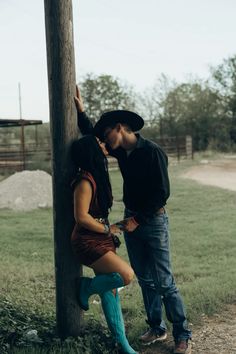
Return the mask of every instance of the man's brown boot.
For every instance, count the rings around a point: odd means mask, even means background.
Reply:
[[[167,337],[167,333],[165,332],[159,333],[161,332],[153,328],[150,328],[150,329],[141,336],[140,335],[140,340],[143,345],[148,345],[152,344],[156,342],[160,342],[164,341]]]
[[[181,341],[177,341],[175,344],[174,350],[173,354],[191,354],[191,341],[189,340],[179,340]]]

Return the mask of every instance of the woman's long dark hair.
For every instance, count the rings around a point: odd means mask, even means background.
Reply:
[[[72,143],[71,150],[72,159],[75,164],[78,170],[78,179],[82,170],[89,172],[93,177],[96,183],[97,187],[98,202],[104,217],[107,217],[108,211],[112,205],[112,197],[111,186],[108,171],[108,164],[106,156],[103,153],[95,136],[91,135],[86,135]]]

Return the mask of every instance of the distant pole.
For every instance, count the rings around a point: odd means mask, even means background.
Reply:
[[[25,145],[24,128],[24,123],[22,119],[22,112],[21,95],[21,85],[22,84],[18,83],[18,87],[19,101],[19,113],[21,129],[21,145],[22,163],[22,170],[25,170],[25,165],[26,167],[25,160]]]
[[[22,119],[22,112],[21,97],[21,85],[22,84],[18,83],[18,87],[19,101],[19,118]]]
[[[38,128],[37,127],[39,126],[35,125],[35,145],[37,149],[38,145]]]
[[[73,171],[69,153],[70,144],[73,139],[77,137],[76,111],[73,98],[75,94],[75,66],[73,37],[72,0],[44,0],[47,50],[48,78],[50,109],[50,123],[52,146],[53,195],[54,236],[55,256],[56,296],[56,310],[58,334],[62,338],[69,336],[78,336],[80,331],[81,313],[78,305],[76,301],[75,290],[75,278],[80,275],[81,269],[76,262],[71,250],[70,237],[74,223],[73,215],[72,194],[70,184],[72,180]]]
[[[25,170],[26,164],[25,148],[25,144],[24,127],[24,120],[20,119],[21,133],[21,147],[22,163],[22,170]]]

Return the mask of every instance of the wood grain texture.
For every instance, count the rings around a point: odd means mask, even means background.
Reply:
[[[60,337],[64,338],[68,336],[78,336],[81,324],[81,313],[75,298],[75,278],[81,274],[81,267],[76,261],[72,253],[70,242],[70,237],[74,224],[72,198],[72,193],[70,185],[74,171],[72,165],[70,158],[70,145],[73,139],[77,138],[78,134],[75,105],[73,98],[75,94],[75,65],[73,35],[72,0],[45,0],[45,20],[47,49],[48,79],[50,110],[50,124],[52,143],[52,153],[54,221],[55,268],[56,282],[56,301],[57,323],[58,333]]]

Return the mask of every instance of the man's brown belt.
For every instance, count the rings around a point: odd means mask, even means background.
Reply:
[[[159,209],[156,211],[156,213],[157,215],[162,214],[166,213],[165,212],[165,208],[163,207]]]

